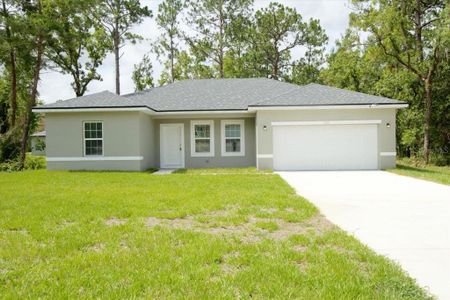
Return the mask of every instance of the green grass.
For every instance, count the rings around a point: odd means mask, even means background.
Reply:
[[[450,185],[450,167],[448,166],[423,165],[419,164],[417,165],[407,159],[402,159],[397,161],[397,167],[394,169],[389,169],[388,171],[401,175],[409,176],[444,184]]]
[[[178,174],[160,176],[146,173],[102,172],[49,172],[41,170],[18,173],[0,173],[0,299],[40,298],[56,299],[65,298],[102,298],[106,299],[139,298],[183,298],[198,299],[237,298],[368,299],[423,299],[429,297],[396,264],[376,254],[356,240],[325,221],[312,204],[300,197],[277,175],[248,172],[236,174],[193,176]]]

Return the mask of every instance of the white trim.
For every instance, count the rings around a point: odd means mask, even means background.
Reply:
[[[334,120],[330,121],[298,121],[276,122],[272,122],[271,125],[274,126],[305,126],[326,125],[356,125],[377,124],[381,124],[382,120]]]
[[[83,146],[83,156],[86,157],[103,157],[105,152],[104,137],[104,126],[103,121],[97,120],[86,120],[82,121],[82,126]],[[102,125],[102,138],[86,138],[85,135],[85,124],[88,123],[101,123]],[[88,140],[101,140],[102,142],[102,154],[100,155],[87,155],[86,152],[86,141],[90,141]]]
[[[144,159],[143,156],[89,156],[85,157],[46,157],[47,162],[62,162],[81,161],[139,161]]]
[[[408,104],[371,104],[367,105],[327,105],[315,106],[317,105],[309,106],[264,106],[260,107],[254,106],[249,106],[248,109],[249,112],[261,110],[310,110],[333,109],[371,109],[394,108],[396,109],[401,108],[407,108]]]
[[[161,124],[160,125],[160,164],[161,168],[172,168],[176,167],[183,168],[185,167],[185,149],[184,128],[184,123],[163,123]],[[181,150],[181,157],[182,161],[180,166],[176,166],[170,165],[171,166],[163,165],[165,149],[164,151],[163,147],[164,149],[163,137],[164,137],[162,133],[163,127],[172,127],[176,126],[180,128],[181,134],[180,140]]]
[[[128,107],[130,108],[124,107],[126,108],[120,107],[116,108],[112,107],[108,107],[104,108],[63,108],[59,109],[51,108],[36,108],[31,110],[35,113],[56,113],[79,112],[143,112],[149,114],[154,114],[154,111],[148,108],[144,107]]]
[[[190,125],[190,135],[191,153],[191,157],[214,157],[215,155],[215,148],[214,127],[214,120],[191,120]],[[194,131],[195,125],[209,125],[210,127],[210,138],[209,136],[210,144],[210,151],[208,152],[203,152],[199,153],[195,152],[195,133]],[[203,138],[204,139],[209,139],[207,138]],[[202,138],[198,138],[198,139],[202,139]]]
[[[398,154],[395,152],[380,152],[380,156],[395,156]]]
[[[104,108],[36,108],[32,109],[33,112],[38,113],[56,113],[79,112],[142,112],[153,115],[159,115],[163,116],[168,115],[180,115],[201,114],[205,114],[209,115],[214,114],[253,114],[255,113],[248,110],[202,110],[198,111],[194,110],[190,111],[166,111],[158,112],[154,110],[147,107],[116,107],[118,108],[110,107],[106,107]]]
[[[216,114],[241,114],[239,113],[248,114],[254,114],[246,110],[214,110],[206,111],[208,110],[202,111],[172,111],[156,112],[156,115],[177,115],[196,114],[209,114],[207,115]]]
[[[221,120],[221,155],[224,156],[245,156],[245,121],[243,120]],[[226,145],[225,126],[228,125],[240,125],[240,151],[238,152],[226,152]]]
[[[273,158],[273,154],[257,154],[257,158]]]

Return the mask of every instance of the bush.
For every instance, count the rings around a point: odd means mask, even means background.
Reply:
[[[24,168],[26,170],[32,170],[45,169],[46,167],[46,160],[44,156],[34,156],[29,153],[27,153]],[[0,163],[0,172],[12,172],[19,171],[20,164],[18,159],[14,159],[16,160],[9,160],[2,163]]]
[[[26,170],[30,170],[45,169],[46,167],[46,161],[45,156],[33,156],[32,154],[28,153],[27,153],[24,167]]]
[[[9,160],[2,163],[0,163],[0,172],[10,172],[19,171],[19,167],[20,165],[18,160]]]

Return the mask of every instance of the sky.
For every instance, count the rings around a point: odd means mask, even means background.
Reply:
[[[304,20],[315,18],[320,20],[320,24],[325,30],[329,38],[327,49],[329,52],[333,47],[336,40],[340,38],[348,26],[350,7],[349,0],[280,0],[276,1],[264,0],[254,0],[254,4],[255,10],[266,6],[271,2],[278,2],[288,6],[293,7],[302,15]],[[143,41],[135,45],[127,44],[122,50],[123,55],[120,61],[121,73],[121,93],[124,94],[134,92],[134,86],[131,76],[134,66],[142,60],[143,56],[151,50],[152,46],[152,41],[156,40],[159,34],[154,18],[151,19],[147,18],[144,22],[134,27],[131,32],[137,33],[144,37]],[[44,70],[41,75],[41,81],[39,87],[40,99],[47,103],[68,99],[76,97],[70,84],[72,80],[71,75],[64,75],[56,71],[48,70]],[[107,90],[115,92],[114,65],[114,59],[112,54],[109,54],[98,69],[98,73],[102,76],[103,81],[92,81],[88,86],[88,90],[85,95]],[[157,60],[155,54],[150,54],[152,59],[155,81],[156,83],[162,70],[162,66]],[[156,16],[157,13],[157,7],[163,0],[141,0],[141,4],[149,7]],[[293,52],[293,58],[298,58],[302,53],[301,49],[298,49]]]

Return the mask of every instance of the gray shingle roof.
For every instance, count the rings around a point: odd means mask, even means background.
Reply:
[[[329,105],[393,104],[402,104],[403,102],[387,98],[365,94],[317,84],[312,84],[301,86],[264,78],[250,78],[246,79],[212,79],[186,80],[140,92],[119,96],[107,91],[36,107],[37,109],[60,108],[94,108],[147,107],[155,111],[189,111],[212,110],[246,110],[250,106],[296,106]]]
[[[304,86],[300,86],[285,93],[258,102],[250,105],[251,106],[299,106],[332,105],[353,105],[388,104],[401,104],[403,102],[384,97],[371,95],[363,93],[317,84],[312,83]]]
[[[111,92],[107,91],[103,91],[101,92],[84,96],[56,102],[42,106],[37,107],[40,108],[85,108],[118,107],[141,107],[146,105],[123,97]]]

